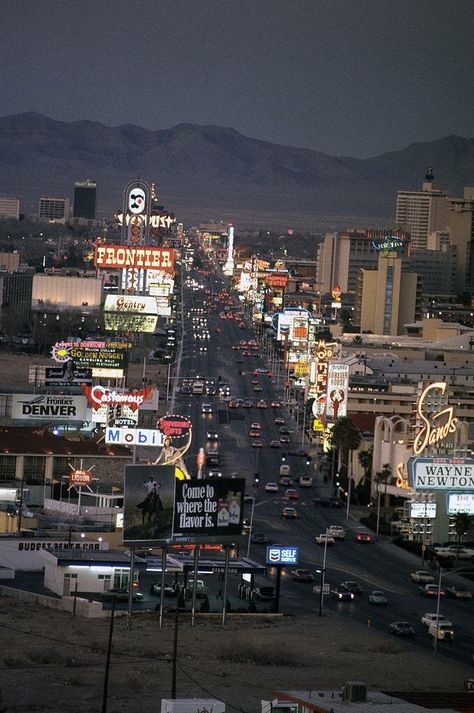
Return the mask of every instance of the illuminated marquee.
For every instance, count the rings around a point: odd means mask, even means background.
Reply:
[[[136,411],[149,396],[152,390],[151,385],[140,390],[130,391],[123,391],[111,389],[98,385],[91,387],[82,384],[83,392],[93,409],[97,410],[104,406],[115,405],[127,405],[132,411]]]
[[[443,382],[437,382],[427,386],[423,391],[420,396],[417,403],[417,414],[423,424],[414,439],[413,450],[415,455],[419,455],[429,446],[434,446],[446,439],[448,435],[456,431],[457,418],[454,416],[453,407],[447,407],[437,412],[427,414],[424,410],[425,400],[435,391],[440,391],[442,397],[445,393],[447,384]]]
[[[337,347],[337,343],[326,343],[325,340],[319,340],[316,347],[315,354],[315,359],[311,362],[310,369],[310,385],[309,396],[315,399],[312,409],[313,414],[316,418],[325,411],[326,405],[327,380],[328,374],[328,363],[330,359],[334,357]]]
[[[105,244],[95,246],[94,255],[94,263],[97,268],[116,268],[118,269],[129,268],[158,269],[170,273],[174,273],[174,266],[175,252],[174,248],[148,247],[137,247]]]

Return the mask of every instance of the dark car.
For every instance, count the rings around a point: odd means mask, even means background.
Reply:
[[[328,497],[330,498],[321,498],[318,504],[322,506],[322,507],[331,508],[337,508],[341,507],[342,503],[341,502],[338,498],[332,497]]]
[[[415,637],[415,629],[408,622],[404,621],[398,621],[390,623],[390,633],[397,636],[408,637]]]
[[[176,591],[173,585],[165,583],[164,590],[164,597],[172,597],[176,595]],[[161,594],[161,583],[155,583],[151,585],[150,594],[159,595]]]
[[[359,595],[362,593],[362,589],[360,585],[355,581],[351,581],[347,580],[349,581],[344,581],[341,586],[343,586],[353,593],[355,595]]]
[[[298,569],[292,570],[291,575],[293,580],[301,582],[314,582],[314,575],[307,569],[298,568]]]
[[[275,590],[273,586],[263,586],[257,587],[254,591],[254,599],[261,601],[272,601],[275,597]]]
[[[257,544],[267,544],[268,540],[264,532],[254,532],[251,539],[252,543]]]
[[[461,599],[472,599],[472,592],[464,587],[455,586],[451,586],[446,588],[446,594],[448,598]]]
[[[344,586],[338,585],[333,587],[330,591],[331,597],[339,601],[352,601],[356,598],[353,592],[352,592]]]
[[[129,592],[128,588],[113,588],[103,592],[101,598],[106,601],[129,601]],[[134,590],[132,598],[135,603],[143,599],[143,594]]]

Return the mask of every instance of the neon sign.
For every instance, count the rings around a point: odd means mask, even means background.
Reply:
[[[454,433],[456,429],[457,419],[454,415],[453,407],[447,407],[437,412],[433,413],[425,414],[423,410],[425,401],[431,392],[439,390],[443,396],[446,390],[446,383],[442,382],[437,382],[427,386],[419,397],[417,404],[417,413],[424,425],[421,428],[415,437],[414,441],[413,450],[416,455],[420,455],[428,446],[433,446],[444,440],[449,433]]]

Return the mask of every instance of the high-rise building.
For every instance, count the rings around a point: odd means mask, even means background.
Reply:
[[[402,267],[403,263],[400,255],[393,253],[380,253],[377,269],[361,269],[359,275],[356,294],[355,319],[360,325],[361,332],[395,336],[406,333],[404,325],[413,322],[421,317],[421,287],[419,275],[413,272],[403,272]]]
[[[447,193],[439,188],[434,182],[433,174],[430,168],[425,177],[421,191],[398,191],[397,197],[395,221],[396,225],[411,234],[411,250],[426,249],[428,242],[428,236],[435,231],[446,229],[448,206],[446,199]]]
[[[97,198],[97,183],[89,179],[75,182],[74,187],[73,217],[93,220],[96,218]]]
[[[39,212],[38,214],[39,220],[45,220],[49,222],[56,223],[67,224],[69,220],[70,206],[70,199],[63,197],[41,197],[39,203]]]
[[[447,222],[451,243],[456,248],[457,254],[456,277],[456,290],[460,293],[467,291],[474,291],[474,187],[465,187],[463,198],[448,198],[447,202],[448,208]]]
[[[4,197],[0,197],[0,219],[12,219],[19,220],[20,203],[18,198]]]

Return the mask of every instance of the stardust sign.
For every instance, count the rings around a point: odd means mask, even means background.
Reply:
[[[474,491],[474,459],[456,459],[428,457],[415,457],[408,460],[407,467],[410,486],[416,490],[464,490]]]
[[[173,273],[174,267],[175,250],[171,248],[111,245],[106,244],[95,246],[94,257],[94,263],[97,268],[115,268],[119,269],[132,268],[153,269]]]

